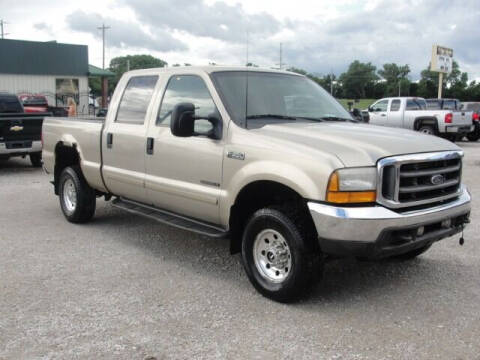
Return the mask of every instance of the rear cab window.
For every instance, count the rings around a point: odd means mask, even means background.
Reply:
[[[427,108],[426,101],[422,99],[407,99],[406,108],[407,111],[421,110],[425,110]]]
[[[159,76],[137,76],[130,78],[122,96],[115,121],[118,123],[124,123],[142,125],[144,123],[147,110],[153,95],[154,90]]]
[[[427,109],[432,110],[439,110],[441,109],[440,102],[437,100],[428,100],[426,101],[427,105]]]

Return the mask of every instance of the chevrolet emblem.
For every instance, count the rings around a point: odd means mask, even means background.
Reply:
[[[10,127],[10,131],[15,131],[13,132],[21,131],[25,128],[23,126],[19,126],[17,125],[15,126]]]

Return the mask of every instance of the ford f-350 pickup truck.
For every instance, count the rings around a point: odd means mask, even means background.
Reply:
[[[422,98],[414,97],[393,97],[378,100],[368,108],[369,114],[369,123],[373,125],[377,125],[415,130],[427,134],[440,136],[453,141],[459,140],[464,136],[473,131],[472,112],[464,110],[445,109],[432,109],[428,108],[426,100]]]
[[[113,205],[124,210],[203,235],[230,238],[231,253],[241,252],[245,270],[251,282],[260,293],[274,300],[285,302],[296,300],[310,288],[326,259],[341,256],[353,256],[365,258],[414,257],[424,252],[435,242],[460,232],[469,220],[470,196],[461,179],[463,153],[456,145],[440,138],[411,131],[355,123],[348,112],[322,88],[304,76],[282,71],[215,66],[138,70],[124,74],[116,88],[105,120],[60,118],[47,118],[43,125],[43,159],[46,172],[52,174],[55,193],[59,196],[62,212],[68,221],[76,223],[86,222],[94,216],[96,197],[114,198]]]

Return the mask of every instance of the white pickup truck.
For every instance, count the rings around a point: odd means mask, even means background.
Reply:
[[[232,253],[241,252],[246,273],[257,290],[267,297],[284,302],[296,300],[311,286],[326,259],[339,256],[356,256],[365,258],[414,257],[426,251],[435,242],[460,232],[469,220],[470,195],[461,181],[463,151],[454,144],[439,138],[404,130],[354,123],[349,113],[321,87],[304,76],[288,72],[254,68],[231,68],[214,66],[139,70],[126,73],[117,85],[105,120],[65,118],[47,118],[43,124],[43,158],[45,170],[52,175],[55,193],[59,196],[62,212],[68,221],[78,223],[89,221],[94,215],[97,197],[114,198],[113,206],[167,224],[208,236],[229,238]]]
[[[450,140],[456,140],[461,138],[473,130],[472,111],[458,110],[427,109],[427,104],[425,99],[416,97],[392,97],[378,100],[368,108],[369,114],[369,124],[409,129],[428,134],[441,136]]]

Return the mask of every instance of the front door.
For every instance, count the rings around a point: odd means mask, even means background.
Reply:
[[[142,202],[146,201],[145,180],[145,158],[146,136],[148,121],[147,121],[151,99],[159,76],[135,76],[130,78],[120,100],[116,114],[108,114],[109,120],[103,134],[102,140],[103,156],[103,174],[107,187],[113,194]]]
[[[149,140],[152,144],[150,154],[146,155],[146,190],[150,203],[158,207],[212,223],[219,223],[219,198],[221,193],[222,175],[222,165],[224,146],[223,140],[215,140],[205,136],[177,137],[172,135],[170,128],[171,112],[176,104],[184,102],[193,103],[195,107],[195,115],[203,117],[214,115],[220,119],[220,115],[204,80],[199,75],[174,75],[168,80],[158,113],[156,122],[151,123],[148,133]],[[204,130],[212,125],[207,120],[196,120],[195,129]]]
[[[371,106],[372,111],[368,113],[370,118],[369,123],[370,123],[374,125],[379,125],[386,126],[387,124],[387,109],[389,100],[387,99],[379,101]]]

